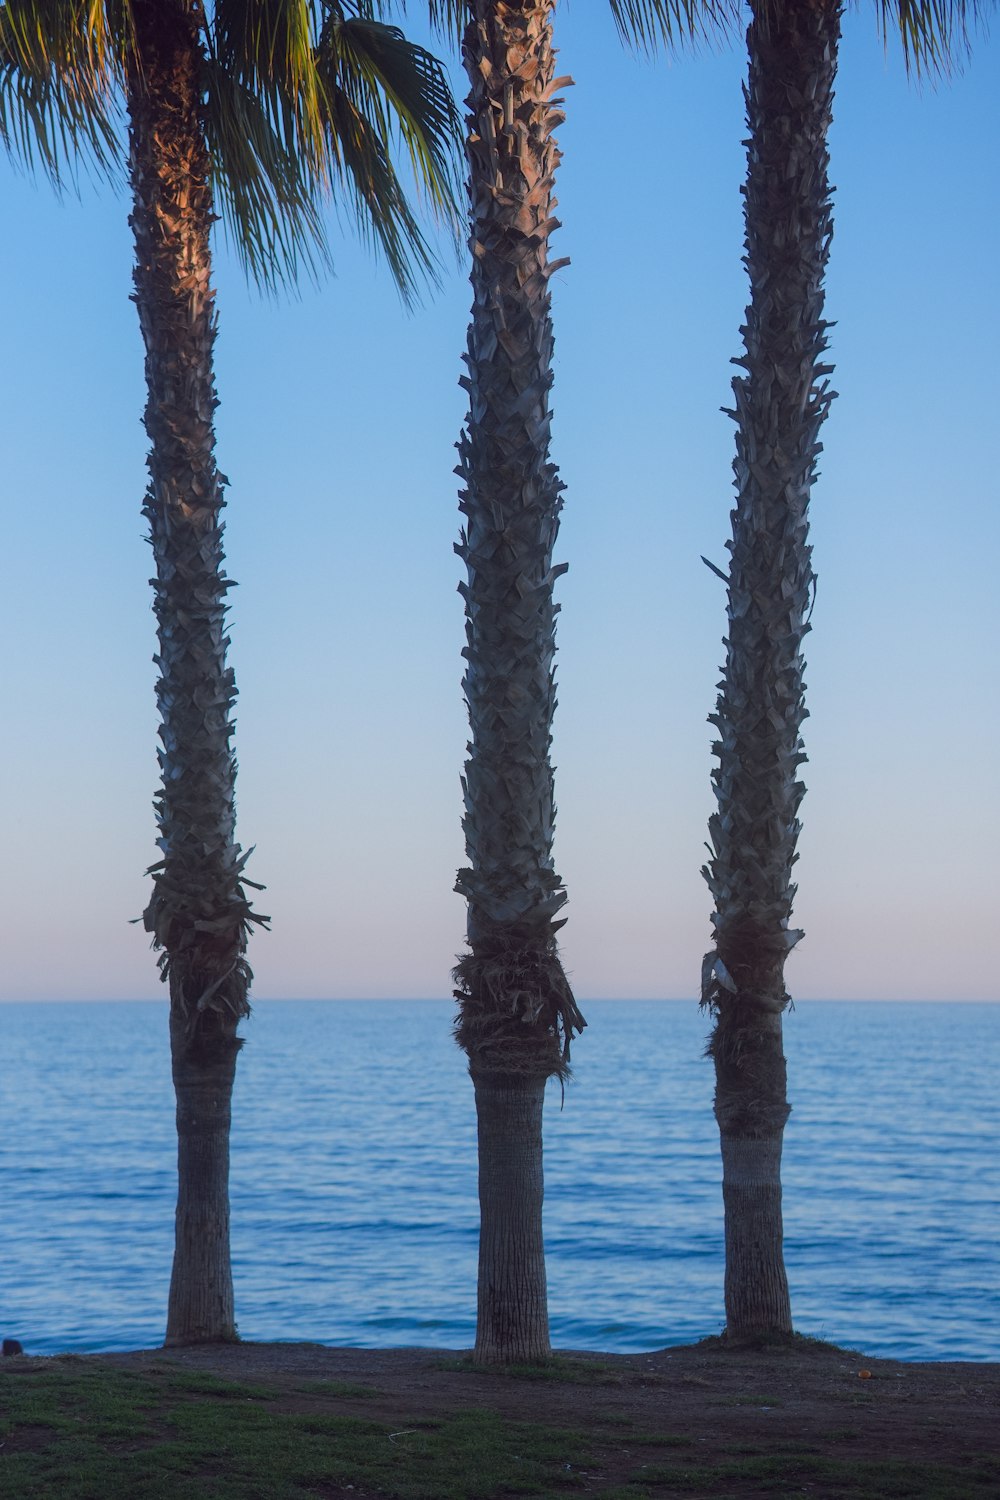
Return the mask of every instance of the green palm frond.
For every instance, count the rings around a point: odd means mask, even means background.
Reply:
[[[438,59],[421,46],[409,42],[398,28],[360,16],[326,25],[320,45],[320,64],[326,51],[338,58],[341,75],[345,80],[352,74],[360,83],[359,102],[384,100],[387,110],[384,123],[387,139],[395,132],[407,150],[417,190],[426,193],[435,209],[449,214],[465,177],[462,162],[463,126],[445,70]]]
[[[197,9],[203,56],[203,106],[217,200],[228,234],[252,277],[268,288],[304,269],[312,274],[330,258],[319,205],[325,192],[346,190],[347,206],[367,237],[381,247],[404,297],[412,298],[419,278],[431,272],[433,260],[408,197],[409,186],[439,215],[457,223],[461,173],[461,128],[444,69],[429,52],[407,41],[397,28],[376,21],[373,0],[209,0]],[[131,0],[8,0],[0,5],[0,143],[30,167],[39,166],[57,182],[87,158],[105,172],[121,166],[121,117],[127,64],[141,78],[142,58],[135,58]],[[395,162],[397,151],[404,156],[401,177]]]
[[[741,10],[740,0],[608,0],[618,32],[625,41],[652,50],[660,41],[670,45],[703,40],[739,29]],[[427,0],[431,23],[444,35],[460,41],[470,14],[468,0]]]
[[[0,142],[8,152],[32,170],[38,165],[57,182],[61,178],[66,151],[69,129],[65,111],[57,93],[47,81],[27,78],[20,69],[8,63],[0,40]]]
[[[433,279],[435,262],[388,154],[384,136],[349,91],[341,89],[328,100],[331,146],[327,167],[340,206],[345,188],[358,229],[365,241],[377,245],[385,257],[405,302],[413,302],[421,276]]]
[[[315,69],[315,42],[322,24],[321,5],[312,0],[256,0],[250,5],[244,0],[214,0],[213,46],[217,54],[241,81],[261,91],[268,107],[278,115],[286,140],[295,136],[297,149],[306,149],[313,158],[322,155],[323,131],[320,92]]]
[[[106,22],[105,0],[7,0],[0,8],[0,27],[8,55],[24,68],[37,73],[49,67],[61,68],[67,66],[90,70],[95,76],[105,71],[113,49]]]
[[[708,40],[715,37],[725,37],[740,31],[741,0],[609,0],[616,26],[623,41],[652,51],[659,42],[672,46]]]
[[[907,67],[918,73],[947,73],[954,58],[968,52],[970,45],[969,26],[983,20],[987,7],[982,0],[877,0],[878,22],[884,40],[899,32]],[[651,50],[661,41],[669,45],[733,35],[740,30],[747,7],[742,0],[608,0],[622,40]],[[465,6],[461,0],[429,0],[438,24],[456,26]],[[778,12],[797,0],[758,0],[757,13],[765,13],[771,3]]]
[[[268,244],[288,271],[306,252],[306,241],[317,221],[313,213],[302,213],[281,225],[270,211],[262,221],[259,211],[312,192],[329,193],[338,207],[345,206],[366,239],[381,248],[404,299],[412,300],[419,279],[432,274],[433,259],[407,195],[409,183],[437,215],[457,220],[462,141],[460,123],[443,67],[428,51],[407,41],[397,28],[377,22],[371,0],[216,0],[207,46],[215,66],[211,80],[225,76],[258,102],[254,135],[241,139],[213,108],[213,145],[227,153],[220,161],[219,186],[227,176],[239,180],[249,149],[257,172],[256,188],[238,198],[231,189],[220,191],[220,202],[237,242],[252,231],[246,265],[259,281],[258,263]],[[394,163],[398,147],[406,154],[408,168],[405,184]],[[262,197],[261,174],[277,173]]]
[[[470,17],[470,9],[468,0],[428,0],[428,8],[431,24],[443,35],[455,41],[460,42],[466,25]]]
[[[327,240],[310,182],[276,133],[263,100],[228,70],[214,55],[205,60],[204,126],[213,168],[213,186],[224,227],[248,274],[261,286],[272,289],[281,280],[294,280],[302,269],[312,276],[330,261]]]
[[[81,158],[106,173],[119,158],[118,138],[119,107],[113,84],[115,44],[107,23],[105,0],[9,0],[0,7],[0,142],[29,168],[39,167],[57,184],[74,171]]]
[[[425,194],[432,208],[457,220],[456,201],[460,183],[461,123],[442,65],[424,49],[407,41],[399,30],[370,19],[370,14],[347,16],[341,4],[329,4],[315,60],[322,87],[326,134],[324,172],[332,192],[347,187],[360,231],[382,250],[405,301],[413,300],[420,274],[433,278],[433,260],[392,158],[393,147],[400,142],[407,152],[416,190]]]
[[[898,32],[902,45],[906,66],[916,74],[947,75],[955,59],[968,53],[971,43],[969,28],[982,20],[986,7],[975,0],[878,0],[879,26],[883,39],[887,42],[890,35]]]

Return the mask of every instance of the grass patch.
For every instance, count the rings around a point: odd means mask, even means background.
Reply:
[[[211,1396],[220,1400],[259,1401],[273,1400],[280,1393],[277,1387],[228,1380],[208,1372],[192,1371],[178,1371],[176,1365],[164,1368],[164,1376],[169,1389],[176,1394],[203,1395]]]
[[[98,1381],[86,1366],[63,1369],[53,1365],[36,1372],[0,1377],[4,1434],[10,1433],[16,1425],[42,1425],[62,1434],[77,1434],[84,1425],[102,1441],[112,1442],[149,1429],[149,1417],[159,1404],[159,1389],[154,1381],[108,1369]]]
[[[505,1419],[490,1411],[472,1410],[435,1419],[417,1418],[393,1425],[321,1411],[306,1413],[277,1408],[270,1389],[165,1370],[136,1375],[92,1365],[0,1377],[0,1407],[5,1413],[0,1478],[3,1492],[22,1500],[136,1500],[295,1500],[328,1495],[332,1486],[349,1484],[403,1500],[482,1500],[495,1495],[554,1496],[583,1487],[582,1469],[592,1461],[590,1434]]]
[[[640,1484],[669,1486],[674,1493],[705,1493],[721,1497],[726,1482],[755,1483],[764,1494],[808,1484],[820,1492],[851,1500],[994,1500],[1000,1478],[1000,1465],[990,1462],[967,1466],[930,1464],[905,1460],[861,1461],[839,1461],[812,1455],[772,1455],[749,1456],[739,1461],[693,1468],[679,1466],[647,1465],[635,1476]]]
[[[768,1438],[754,1430],[752,1444],[732,1448],[735,1436],[713,1412],[699,1435],[679,1436],[651,1425],[672,1418],[658,1397],[632,1404],[646,1426],[609,1412],[563,1427],[532,1419],[550,1404],[541,1392],[510,1393],[529,1419],[513,1420],[479,1406],[458,1412],[422,1406],[418,1395],[395,1417],[393,1405],[345,1413],[338,1401],[380,1396],[376,1388],[339,1381],[277,1381],[273,1386],[227,1380],[171,1366],[133,1373],[91,1361],[47,1361],[28,1371],[0,1372],[0,1493],[17,1500],[275,1500],[325,1500],[350,1484],[363,1493],[403,1500],[504,1500],[531,1496],[554,1500],[584,1493],[598,1500],[732,1500],[809,1492],[820,1500],[995,1500],[1000,1491],[1000,1460],[957,1456],[939,1463],[888,1457],[882,1446],[866,1457],[838,1442],[861,1434],[849,1426],[831,1430],[813,1447],[781,1426]],[[553,1361],[544,1380],[621,1371],[600,1361]],[[603,1398],[579,1396],[557,1403],[582,1412]]]
[[[363,1384],[333,1380],[319,1380],[298,1384],[295,1388],[299,1393],[335,1399],[352,1399],[363,1400],[376,1398],[382,1394],[378,1388]]]

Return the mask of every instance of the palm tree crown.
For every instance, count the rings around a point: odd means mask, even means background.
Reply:
[[[328,197],[384,255],[403,295],[411,298],[434,262],[406,185],[410,177],[430,210],[449,219],[454,213],[460,126],[445,72],[430,53],[378,18],[378,5],[362,0],[182,0],[198,55],[198,109],[208,154],[214,206],[250,275],[265,285],[292,278],[330,255],[321,206]],[[71,173],[80,154],[111,170],[122,164],[121,120],[130,56],[137,56],[135,0],[8,0],[0,6],[0,143],[27,163],[53,174]],[[407,172],[395,165],[401,153]]]

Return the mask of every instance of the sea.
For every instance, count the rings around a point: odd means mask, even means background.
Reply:
[[[452,1005],[443,1001],[260,1001],[246,1025],[234,1099],[231,1186],[233,1264],[239,1330],[249,1340],[305,1340],[334,1345],[469,1348],[474,1337],[478,1211],[473,1091],[451,1036]],[[1000,1359],[1000,1004],[801,1002],[785,1021],[791,1114],[783,1159],[785,1246],[795,1325],[801,1333],[904,1361]],[[171,1259],[175,1184],[173,1109],[164,1003],[65,1003],[0,1005],[0,1332],[35,1354],[152,1348],[162,1343]],[[723,1220],[711,1064],[704,1057],[707,1022],[695,1003],[604,1001],[585,1005],[589,1028],[574,1045],[572,1081],[548,1088],[545,1124],[545,1223],[552,1337],[556,1348],[636,1352],[697,1340],[723,1327]]]

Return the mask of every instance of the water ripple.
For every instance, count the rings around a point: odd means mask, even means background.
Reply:
[[[234,1103],[232,1174],[234,1271],[241,1332],[250,1339],[318,1339],[335,1344],[469,1346],[474,1334],[477,1221],[475,1125],[471,1086],[450,1036],[450,1005],[298,1002],[259,1005],[247,1028]],[[785,1027],[792,1113],[784,1153],[786,1253],[797,1326],[804,1332],[899,1358],[997,1359],[999,1321],[996,1205],[1000,1192],[1000,1112],[994,1082],[1000,1061],[1000,1006],[811,1004],[800,1005]],[[161,1340],[172,1243],[175,1144],[165,1012],[160,1004],[0,1006],[7,1086],[0,1100],[0,1324],[36,1353],[150,1346]],[[636,1352],[713,1334],[722,1326],[721,1174],[702,1018],[694,1004],[591,1003],[563,1110],[554,1088],[546,1119],[546,1229],[552,1330],[557,1345]]]

